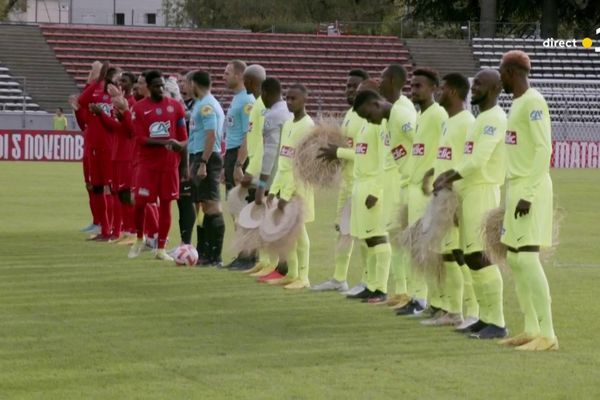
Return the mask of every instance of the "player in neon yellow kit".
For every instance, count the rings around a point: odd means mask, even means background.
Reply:
[[[287,289],[301,289],[310,287],[309,278],[309,262],[310,242],[305,223],[313,222],[315,217],[314,206],[314,198],[313,189],[296,180],[293,170],[293,162],[296,146],[303,138],[307,136],[314,125],[312,118],[306,114],[305,105],[308,94],[307,88],[300,84],[293,84],[287,91],[286,100],[289,111],[293,113],[293,117],[284,123],[281,130],[280,148],[276,174],[270,189],[268,201],[270,203],[276,195],[279,199],[278,208],[283,211],[288,202],[295,196],[302,198],[305,216],[300,235],[294,247],[287,256],[288,271],[285,277],[268,282],[271,284],[283,286]]]
[[[336,157],[346,161],[342,172],[342,179],[337,204],[337,218],[336,223],[339,228],[345,207],[349,207],[351,202],[353,182],[354,154],[355,138],[365,122],[351,107],[347,112],[342,125],[348,144],[348,149],[344,148],[337,149]],[[346,237],[340,232],[335,250],[335,270],[332,278],[311,288],[316,291],[336,290],[346,294],[354,295],[364,290],[366,286],[366,246],[362,243],[360,249],[364,267],[363,280],[357,285],[348,291],[347,277],[348,269],[353,248],[353,241]],[[352,106],[359,84],[370,77],[365,70],[356,69],[349,72],[346,85],[346,97],[349,105]]]
[[[442,124],[448,117],[447,113],[439,104],[434,101],[434,95],[439,85],[439,80],[437,72],[428,68],[419,68],[414,71],[411,83],[412,101],[418,105],[420,110],[417,117],[417,124],[414,135],[410,163],[410,176],[408,188],[408,222],[410,226],[424,215],[429,199],[429,192],[428,181],[424,179],[425,175],[433,166],[437,153],[438,145],[442,129]],[[442,300],[436,285],[430,282],[429,294],[427,284],[421,276],[411,273],[412,288],[409,289],[412,300],[404,307],[397,310],[397,315],[422,315],[428,300],[433,314],[442,308]]]
[[[431,173],[437,176],[461,163],[464,149],[465,138],[475,119],[471,113],[464,105],[469,91],[469,80],[459,73],[452,73],[443,77],[439,102],[444,108],[450,117],[444,121],[433,170]],[[442,311],[430,319],[422,321],[423,325],[438,326],[457,326],[463,323],[463,276],[459,264],[463,262],[462,252],[460,243],[458,226],[454,226],[446,235],[440,250],[443,258],[445,270],[445,278],[438,286],[442,296],[443,304]]]
[[[513,101],[508,118],[508,125],[505,139],[507,159],[506,211],[503,224],[502,241],[508,247],[507,262],[513,273],[518,300],[525,317],[525,331],[513,338],[502,340],[501,344],[515,346],[519,350],[535,351],[558,350],[558,342],[553,326],[549,285],[539,257],[540,247],[552,246],[553,198],[552,183],[549,172],[552,149],[551,138],[551,125],[548,107],[544,97],[536,90],[529,87],[528,77],[531,67],[528,55],[520,50],[508,51],[503,57],[500,67],[501,78],[505,92],[513,94]]]
[[[478,105],[480,113],[469,131],[465,142],[463,160],[454,168],[440,175],[434,185],[436,191],[453,185],[461,196],[461,217],[459,222],[462,248],[465,254],[465,261],[468,267],[462,270],[465,283],[465,323],[456,329],[469,334],[471,338],[486,339],[502,338],[507,335],[503,311],[503,281],[498,265],[493,265],[483,252],[484,248],[480,227],[487,213],[500,205],[500,187],[504,182],[506,167],[504,137],[507,120],[506,115],[497,102],[502,87],[499,73],[491,69],[479,71],[473,80],[471,104]],[[470,279],[475,290],[473,294],[468,294]],[[470,300],[475,298],[476,293],[477,303]]]

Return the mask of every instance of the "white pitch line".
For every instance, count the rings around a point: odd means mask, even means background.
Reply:
[[[600,264],[587,264],[567,263],[556,263],[552,266],[559,268],[600,268]]]

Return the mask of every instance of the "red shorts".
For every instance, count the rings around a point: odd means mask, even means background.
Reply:
[[[90,183],[95,186],[102,186],[110,184],[112,175],[112,170],[110,156],[110,151],[106,149],[93,149],[89,151],[88,160],[88,173]]]
[[[133,175],[133,170],[131,161],[113,161],[112,167],[113,171],[112,178],[112,187],[114,192],[119,192],[124,190],[131,189],[132,185]]]
[[[177,169],[170,171],[160,171],[150,170],[139,165],[136,169],[136,174],[134,180],[134,185],[135,189],[133,193],[136,202],[151,203],[155,202],[159,199],[166,201],[170,201],[179,198],[179,173]]]

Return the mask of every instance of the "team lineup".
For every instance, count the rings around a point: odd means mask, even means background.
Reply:
[[[401,93],[409,76],[400,64],[389,64],[375,81],[363,69],[352,69],[347,75],[346,96],[349,108],[340,126],[345,145],[330,143],[317,149],[312,166],[340,164],[333,271],[329,280],[313,286],[310,281],[310,239],[307,227],[320,213],[312,185],[295,172],[294,159],[299,146],[319,129],[319,122],[306,113],[305,105],[311,99],[304,84],[288,85],[285,94],[278,79],[270,77],[263,67],[236,60],[226,65],[223,78],[233,97],[226,113],[211,92],[211,74],[200,70],[165,79],[159,70],[146,71],[138,77],[107,64],[93,63],[84,92],[70,99],[81,130],[85,132],[83,170],[93,221],[84,231],[93,235],[87,240],[129,245],[128,258],[137,258],[147,249],[159,260],[220,268],[244,273],[263,283],[291,290],[338,291],[350,300],[386,305],[398,316],[415,319],[425,326],[448,326],[472,339],[499,339],[498,344],[524,351],[559,350],[553,326],[549,285],[540,258],[540,250],[553,245],[553,190],[549,172],[552,151],[550,114],[545,99],[527,82],[532,63],[522,50],[505,53],[498,70],[483,69],[470,81],[456,72],[441,77],[431,68],[417,68],[410,79],[411,99]],[[511,336],[504,320],[503,279],[499,264],[489,253],[482,228],[492,211],[504,208],[502,224],[498,228],[498,244],[505,249],[504,261],[512,273],[524,325],[522,332]],[[427,233],[442,225],[431,204],[442,204],[451,194],[457,203],[439,240],[430,251],[440,259],[439,267],[418,264],[411,243],[400,238],[408,232]],[[236,222],[236,235],[260,233],[262,239],[242,250],[230,264],[223,264],[225,223],[221,200],[234,201],[241,195],[240,209],[226,208]],[[174,199],[179,211],[180,245],[166,251]],[[347,279],[351,256],[357,246],[363,270],[361,282],[350,288]],[[497,103],[502,90],[514,96],[508,116]],[[475,118],[465,103],[469,95],[479,112]],[[418,235],[412,237],[415,249],[423,247]],[[191,244],[195,225],[197,246]],[[222,199],[221,183],[228,194]]]

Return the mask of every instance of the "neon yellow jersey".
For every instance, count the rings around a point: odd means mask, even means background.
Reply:
[[[347,112],[343,121],[342,126],[347,141],[348,149],[338,149],[338,158],[344,159],[348,162],[346,162],[342,171],[342,177],[345,182],[351,182],[353,178],[353,171],[354,167],[353,164],[354,156],[355,140],[359,130],[360,130],[365,122],[351,107]]]
[[[442,134],[439,143],[436,158],[434,163],[435,175],[436,177],[444,172],[454,168],[462,162],[465,141],[467,133],[472,126],[475,119],[469,110],[464,110],[444,121],[442,127]]]
[[[439,104],[435,102],[423,112],[419,112],[413,140],[411,156],[411,165],[410,184],[421,184],[424,176],[427,171],[432,168],[437,155],[438,146],[442,131],[442,124],[448,117],[447,113]]]
[[[408,161],[412,147],[412,142],[416,125],[417,113],[413,104],[406,96],[402,95],[394,104],[390,112],[390,116],[387,122],[390,138],[390,150],[386,159],[386,170],[390,169],[396,165],[406,180],[410,174]]]
[[[250,113],[248,131],[246,138],[249,163],[247,167],[246,172],[255,177],[259,176],[261,171],[263,154],[263,133],[264,117],[266,109],[262,97],[259,97],[253,105]]]
[[[514,99],[508,116],[507,129],[505,138],[507,161],[507,179],[527,179],[529,183],[525,191],[524,200],[533,201],[534,194],[537,188],[549,172],[552,151],[551,134],[551,124],[548,107],[544,98],[537,90],[529,88],[520,98]]]
[[[312,189],[303,187],[298,183],[297,185],[293,171],[293,164],[296,146],[310,131],[315,124],[310,116],[306,115],[300,121],[294,122],[293,118],[289,119],[283,124],[281,132],[280,150],[278,158],[277,171],[270,189],[272,193],[279,193],[280,197],[288,201],[295,193],[306,199],[307,194],[312,195]]]
[[[389,145],[385,142],[390,140],[386,132],[384,126],[372,124],[365,121],[356,138],[355,150],[354,167],[353,173],[354,179],[377,178],[383,176],[384,167],[386,155],[388,151]]]
[[[485,184],[502,185],[505,179],[506,169],[504,137],[507,124],[506,114],[500,106],[496,106],[479,114],[469,130],[464,144],[463,159],[455,170],[464,178],[456,183],[462,188],[474,185]]]

